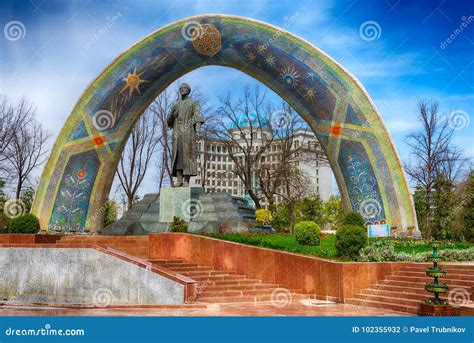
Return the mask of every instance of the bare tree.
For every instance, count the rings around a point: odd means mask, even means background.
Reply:
[[[198,177],[199,177],[201,187],[207,192],[209,191],[210,187],[207,186],[207,181],[209,178],[210,172],[208,168],[210,164],[208,160],[210,155],[209,150],[211,143],[215,142],[217,138],[215,133],[219,128],[219,119],[217,111],[211,112],[210,107],[206,106],[207,111],[202,111],[206,114],[204,123],[201,127],[198,133],[197,138],[200,145],[199,155],[202,159],[200,164],[201,166]]]
[[[462,160],[462,153],[452,143],[453,130],[449,125],[449,121],[446,114],[442,114],[439,110],[439,103],[434,100],[428,100],[422,99],[418,101],[418,118],[422,125],[420,130],[407,136],[407,142],[411,149],[411,155],[414,159],[413,163],[406,166],[405,169],[407,173],[411,178],[422,190],[424,194],[424,218],[421,218],[423,224],[426,228],[430,228],[430,224],[432,209],[432,193],[434,189],[437,177],[441,174],[452,181],[458,176],[461,170],[459,162]]]
[[[261,196],[256,189],[257,172],[262,156],[272,143],[274,139],[274,132],[269,125],[271,118],[271,114],[264,110],[265,104],[266,92],[261,92],[257,84],[252,92],[249,87],[245,85],[243,98],[235,101],[230,97],[230,93],[226,98],[221,99],[221,105],[217,111],[221,121],[219,129],[214,131],[215,135],[226,148],[229,156],[234,165],[234,172],[242,182],[247,192],[254,202],[257,208],[261,208]]]
[[[21,126],[23,126],[31,117],[31,115],[34,111],[31,103],[24,99],[22,99],[15,105],[10,101],[6,95],[0,94],[0,167],[2,172],[9,172],[2,163],[7,160],[7,148],[13,140],[15,134]]]
[[[313,144],[314,140],[309,139],[309,128],[302,118],[294,112],[292,108],[286,103],[283,103],[280,109],[272,111],[273,115],[271,125],[274,135],[274,141],[270,149],[261,159],[261,163],[257,173],[259,182],[260,189],[270,206],[274,205],[275,196],[290,197],[293,189],[287,185],[294,184],[299,184],[298,178],[302,178],[302,173],[298,171],[301,164],[314,165],[318,162],[322,164],[327,162],[317,144]],[[298,189],[295,189],[296,194],[300,193]]]
[[[159,129],[159,121],[152,111],[147,110],[140,118],[132,130],[130,137],[125,147],[117,170],[117,174],[121,187],[127,198],[127,206],[129,210],[136,199],[139,188],[142,183],[156,149],[162,137]]]
[[[172,93],[167,89],[160,94],[152,103],[149,108],[149,111],[153,113],[157,121],[157,129],[161,137],[160,138],[158,148],[159,156],[156,163],[156,169],[158,173],[156,176],[159,190],[167,181],[171,185],[173,184],[173,180],[171,176],[171,165],[170,165],[172,138],[171,134],[167,126],[167,116],[170,111],[173,101]]]
[[[49,135],[35,119],[36,112],[31,103],[26,100],[21,100],[14,109],[14,117],[20,119],[22,124],[18,126],[14,125],[14,130],[11,138],[4,150],[4,156],[8,163],[12,167],[11,174],[12,178],[16,181],[15,195],[18,200],[21,196],[23,187],[28,184],[30,175],[34,170],[45,162],[47,151],[46,145]]]

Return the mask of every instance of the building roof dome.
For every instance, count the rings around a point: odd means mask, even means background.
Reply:
[[[232,122],[231,127],[231,129],[241,128],[248,127],[252,126],[255,127],[261,126],[265,128],[270,128],[271,126],[268,119],[265,118],[260,114],[251,113],[247,115],[243,114],[237,119],[237,123]]]

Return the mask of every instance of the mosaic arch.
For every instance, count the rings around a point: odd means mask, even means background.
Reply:
[[[152,33],[120,55],[90,84],[78,101],[58,137],[42,176],[32,210],[39,217],[42,228],[52,232],[95,232],[100,231],[104,209],[103,204],[109,192],[122,150],[136,121],[152,101],[175,80],[193,70],[204,66],[215,65],[231,67],[250,75],[272,89],[290,104],[305,120],[314,131],[328,157],[340,190],[345,210],[357,210],[369,223],[387,223],[402,230],[416,226],[414,207],[397,152],[380,116],[367,93],[356,79],[328,56],[310,43],[279,28],[247,18],[227,15],[201,15],[175,22]]]

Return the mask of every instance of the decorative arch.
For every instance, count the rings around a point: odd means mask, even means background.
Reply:
[[[101,231],[104,210],[104,202],[109,192],[121,153],[135,123],[152,101],[176,79],[197,68],[210,65],[226,66],[242,71],[263,83],[285,99],[309,125],[315,133],[325,152],[335,175],[346,211],[352,210],[359,211],[368,223],[387,223],[400,229],[416,228],[415,211],[407,183],[394,145],[375,106],[359,82],[341,66],[312,44],[277,27],[251,19],[236,16],[212,14],[195,16],[172,23],[152,33],[120,55],[89,85],[78,101],[58,137],[42,175],[32,210],[40,219],[41,227],[50,231]]]

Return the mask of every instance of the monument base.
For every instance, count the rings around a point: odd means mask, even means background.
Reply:
[[[458,315],[456,310],[453,306],[448,304],[444,305],[435,305],[431,304],[421,303],[418,311],[418,315],[421,316],[454,316]]]
[[[221,232],[238,232],[247,231],[250,227],[255,225],[255,210],[244,198],[236,197],[224,192],[210,193],[205,194],[201,187],[177,187],[173,188],[162,188],[159,194],[148,194],[123,215],[121,219],[102,229],[101,235],[145,235],[149,233],[167,232],[175,216],[185,220],[188,225],[188,232],[216,233]]]

